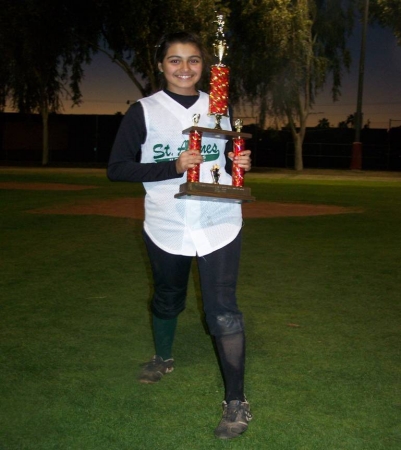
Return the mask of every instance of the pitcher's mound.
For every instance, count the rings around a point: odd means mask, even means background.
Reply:
[[[59,206],[32,210],[29,212],[40,214],[56,214],[79,215],[98,215],[127,218],[143,220],[144,216],[144,203],[143,198],[122,198],[113,200],[101,200],[67,206]],[[242,205],[244,218],[265,218],[299,216],[311,216],[356,213],[363,211],[351,208],[327,205],[319,205],[295,203],[282,203],[257,201],[250,203],[245,203]]]

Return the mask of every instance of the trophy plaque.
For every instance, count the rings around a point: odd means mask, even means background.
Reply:
[[[235,156],[239,155],[245,148],[245,139],[252,138],[251,134],[241,132],[242,126],[242,120],[238,119],[235,122],[235,131],[222,129],[220,123],[223,116],[228,116],[229,68],[221,62],[226,52],[227,46],[224,36],[224,15],[217,15],[218,28],[214,45],[215,55],[219,62],[211,67],[209,102],[208,115],[215,115],[215,128],[208,128],[196,126],[199,120],[199,114],[193,115],[193,126],[182,131],[183,134],[189,134],[188,150],[201,151],[201,144],[202,136],[224,139],[233,138],[233,151]],[[211,170],[210,183],[199,182],[200,165],[187,171],[187,182],[180,185],[179,191],[174,197],[178,199],[191,199],[239,203],[256,201],[252,195],[250,188],[244,187],[244,170],[233,163],[232,172],[232,185],[219,184],[220,168],[217,164]]]

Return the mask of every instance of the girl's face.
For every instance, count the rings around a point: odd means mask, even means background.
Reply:
[[[163,72],[167,83],[167,89],[174,93],[182,95],[195,95],[198,93],[195,86],[200,79],[202,74],[203,64],[202,57],[198,47],[190,43],[172,43],[168,49],[162,63],[158,63],[159,70]]]

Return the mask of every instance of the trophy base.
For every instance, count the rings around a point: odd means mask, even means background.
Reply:
[[[236,131],[208,128],[200,127],[196,126],[192,126],[182,131],[183,134],[188,134],[192,131],[202,132],[204,136],[223,139],[229,137],[237,138],[240,137],[244,139],[248,139],[252,137],[252,134],[248,133],[244,133]]]
[[[197,182],[188,182],[180,185],[179,192],[174,197],[178,199],[190,199],[237,203],[251,202],[257,200],[251,194],[250,188],[244,187],[236,187],[229,185],[225,185]]]

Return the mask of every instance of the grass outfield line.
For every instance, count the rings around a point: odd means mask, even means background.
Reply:
[[[245,317],[248,347],[246,389],[254,417],[244,437],[226,443],[215,439],[212,432],[220,419],[223,388],[211,342],[203,327],[196,269],[191,280],[186,310],[180,316],[175,347],[176,370],[154,387],[135,382],[139,365],[154,354],[147,306],[151,291],[149,267],[141,237],[141,221],[116,217],[30,214],[28,210],[93,201],[143,196],[143,188],[136,184],[108,182],[104,170],[0,168],[0,182],[62,183],[94,186],[98,188],[70,191],[0,190],[0,450],[201,450],[205,449],[294,450],[396,450],[401,448],[401,308],[400,297],[401,275],[401,181],[398,174],[384,176],[349,173],[336,174],[275,172],[249,174],[246,181],[259,201],[334,205],[362,209],[364,213],[330,216],[247,219],[243,228],[244,240],[238,296]]]

